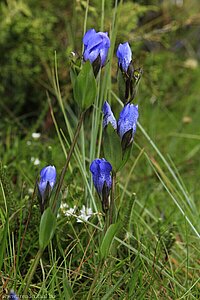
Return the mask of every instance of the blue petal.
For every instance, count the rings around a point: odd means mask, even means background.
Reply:
[[[128,43],[128,42],[123,43],[125,44],[119,44],[116,55],[117,55],[118,61],[119,66],[121,66],[123,70],[127,72],[127,71],[132,59],[132,52],[130,47]]]
[[[99,50],[101,51],[99,52],[101,59],[101,66],[104,66],[105,65],[108,53],[108,48],[104,48]]]
[[[96,31],[93,29],[89,29],[85,34],[83,38],[83,43],[86,47],[88,44],[88,43],[92,37],[92,36],[96,34]]]
[[[107,175],[108,173],[109,175],[112,170],[112,167],[110,163],[103,158],[102,157],[100,164],[99,163],[101,173],[103,173]]]
[[[40,176],[42,181],[44,181],[55,182],[56,180],[56,170],[54,166],[46,166],[48,167],[44,167],[40,172]]]
[[[138,112],[138,106],[134,106],[133,104],[127,104],[123,109],[120,114],[118,122],[118,132],[120,136],[121,140],[122,139],[124,134],[131,129],[133,129],[133,133],[132,135],[133,137],[136,130],[137,120],[139,115]]]
[[[92,51],[97,48],[100,49],[98,48],[102,47],[102,40],[101,36],[97,33],[95,33],[90,39],[88,42],[87,47],[88,50],[91,51]]]
[[[114,129],[118,128],[117,127],[117,123],[110,106],[107,101],[105,101],[102,109],[104,115],[103,122],[103,128],[105,128],[110,122]]]
[[[15,291],[10,291],[9,298],[9,300],[19,300],[19,299],[15,293],[13,292]]]
[[[84,50],[83,57],[85,61],[89,60],[92,64],[98,56],[99,54],[101,58],[101,68],[105,63],[107,58],[108,50],[110,46],[110,40],[107,33],[101,32],[97,32],[93,29],[89,29],[91,30],[88,30],[83,39],[84,46]]]
[[[85,61],[89,60],[92,64],[98,56],[99,54],[99,49],[97,48],[95,49],[92,50],[94,51],[89,51],[87,48],[84,52],[84,55],[83,56]]]
[[[96,159],[92,162],[90,166],[90,170],[93,176],[93,182],[96,189],[100,197],[101,197],[102,191],[105,183],[109,190],[111,189],[112,181],[111,175],[112,167],[110,163],[108,162],[103,158],[104,159]]]
[[[43,196],[44,193],[48,183],[49,182],[52,190],[54,186],[56,181],[56,168],[53,166],[46,166],[48,167],[44,167],[40,172],[40,182],[38,184],[39,190],[41,195]]]
[[[106,33],[102,32],[97,33],[100,35],[98,36],[101,36],[103,44],[104,44],[105,48],[110,48],[110,40],[108,36],[108,34],[109,33],[105,32]]]
[[[40,181],[38,184],[38,186],[41,196],[43,196],[47,186],[47,183],[49,182],[45,181]]]

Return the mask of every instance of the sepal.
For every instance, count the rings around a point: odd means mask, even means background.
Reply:
[[[124,152],[128,146],[129,146],[133,139],[133,130],[132,128],[126,132],[123,136],[121,141],[122,151]]]
[[[41,213],[41,215],[48,206],[49,204],[50,194],[51,196],[51,190],[52,190],[50,185],[48,181],[44,192],[43,195],[40,193],[38,182],[37,184],[38,194],[38,200],[40,208]]]
[[[135,69],[133,64],[132,61],[129,65],[127,72],[124,72],[122,68],[120,67],[118,71],[118,76],[117,76],[119,95],[120,99],[123,101],[124,105],[125,105],[133,100],[134,100],[135,97],[137,92],[139,83],[142,75],[143,74],[143,70],[141,68]]]
[[[109,208],[109,194],[110,190],[107,185],[105,181],[103,186],[102,193],[102,207],[105,214],[108,210]]]
[[[94,74],[95,78],[96,78],[98,74],[101,67],[101,58],[100,54],[99,54],[92,64]]]

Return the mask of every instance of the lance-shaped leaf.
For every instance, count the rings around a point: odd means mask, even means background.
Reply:
[[[89,62],[91,61],[86,61],[88,62],[84,63],[82,68],[80,72],[75,81],[73,93],[74,93],[74,98],[78,105],[81,109],[83,111],[90,107],[93,103],[95,99],[97,91],[97,86],[96,81],[91,63]]]
[[[112,126],[111,124],[108,124],[104,130],[104,138],[103,145],[104,155],[105,157],[111,164],[115,173],[117,172],[122,162],[122,151],[121,142],[119,137],[116,131]]]
[[[121,224],[119,221],[118,223],[112,224],[109,226],[102,241],[100,248],[100,259],[106,259],[109,254],[110,249],[114,238],[117,232],[121,226]]]
[[[56,218],[52,211],[50,207],[48,207],[44,212],[41,218],[39,232],[39,243],[40,249],[44,250],[52,238],[54,234],[56,226]]]

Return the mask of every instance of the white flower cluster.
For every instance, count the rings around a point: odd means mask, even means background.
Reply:
[[[31,162],[35,165],[39,165],[40,164],[40,160],[38,158],[32,157],[31,158]]]
[[[85,221],[89,221],[87,220],[94,214],[91,208],[86,208],[84,204],[80,210],[79,212],[77,206],[75,206],[72,208],[69,207],[66,203],[62,203],[60,207],[61,212],[67,217],[72,216],[76,217],[77,221],[77,223],[81,223]]]

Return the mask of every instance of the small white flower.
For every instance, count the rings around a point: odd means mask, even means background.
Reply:
[[[39,165],[40,164],[40,160],[37,158],[31,157],[31,163],[32,161],[34,165]]]
[[[73,208],[69,208],[69,207],[66,203],[62,203],[60,207],[60,208],[62,212],[65,216],[70,216],[74,214],[75,214],[75,212],[77,208],[75,205]]]
[[[61,203],[60,208],[62,210],[66,210],[69,206],[65,203]]]
[[[76,209],[76,206],[73,207],[75,208],[70,208],[64,212],[65,216],[70,216],[74,214]]]
[[[37,157],[34,162],[34,165],[39,165],[40,163],[40,161]]]
[[[41,134],[42,133],[38,133],[34,132],[33,134],[32,132],[32,137],[33,139],[37,139],[40,138]]]
[[[26,143],[29,147],[31,145],[31,141],[27,141]]]
[[[29,188],[28,191],[29,194],[33,194],[34,190],[33,188]]]
[[[77,222],[80,223],[85,222],[83,221],[88,221],[88,220],[93,214],[93,212],[91,208],[86,208],[85,205],[83,205],[81,211],[80,209],[80,214],[78,219],[77,217]],[[82,219],[79,219],[80,218]]]

